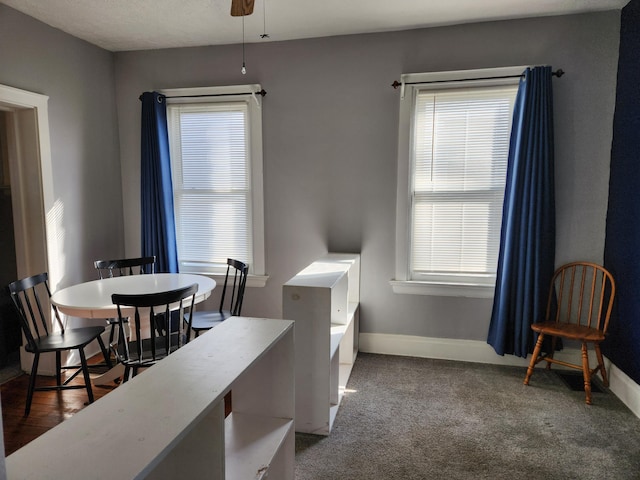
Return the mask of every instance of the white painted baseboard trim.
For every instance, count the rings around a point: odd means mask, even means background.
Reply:
[[[524,367],[528,366],[529,360],[511,355],[500,356],[496,354],[493,348],[484,341],[424,337],[404,335],[368,333],[359,333],[359,352],[406,356],[471,362]],[[609,375],[610,389],[634,414],[640,418],[640,386],[631,379],[607,359],[604,361]],[[581,351],[574,348],[567,348],[555,354],[555,358],[578,364],[581,362]]]
[[[629,377],[605,357],[605,366],[609,375],[610,390],[638,417],[640,418],[640,385]]]

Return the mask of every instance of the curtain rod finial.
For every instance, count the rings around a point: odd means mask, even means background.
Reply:
[[[395,89],[397,89],[400,85],[401,87],[401,82],[400,84],[397,80],[393,80],[395,81],[390,85]]]

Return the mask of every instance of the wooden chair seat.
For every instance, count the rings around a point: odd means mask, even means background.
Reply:
[[[541,333],[552,336],[557,336],[572,340],[576,340],[592,342],[600,342],[604,340],[605,336],[603,332],[595,328],[575,324],[548,322],[541,322],[543,323],[533,324],[531,327],[534,332]]]

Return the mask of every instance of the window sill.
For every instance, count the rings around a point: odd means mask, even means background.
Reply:
[[[249,287],[265,287],[268,279],[270,277],[267,275],[250,275],[252,274],[248,275],[247,280],[246,286]]]
[[[247,277],[246,287],[265,287],[269,276],[267,275],[257,275],[249,274]],[[225,275],[224,273],[216,274],[211,273],[207,273],[187,272],[195,274],[207,276],[214,279],[216,282],[218,287],[222,287],[224,285]],[[232,281],[232,278],[229,280]]]
[[[398,294],[405,294],[435,296],[446,296],[476,298],[493,298],[495,287],[494,285],[489,285],[466,283],[429,282],[424,281],[390,280],[390,284],[394,292]]]

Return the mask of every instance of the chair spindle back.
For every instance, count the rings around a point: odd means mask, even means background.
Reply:
[[[553,277],[547,308],[547,320],[563,323],[580,325],[607,331],[615,293],[615,283],[612,275],[602,267],[596,264],[581,262],[574,262],[563,266],[556,270]]]
[[[50,334],[50,315],[46,312],[53,311],[53,315],[60,333],[64,333],[64,325],[60,318],[57,308],[49,302],[51,292],[48,283],[48,275],[46,272],[13,282],[8,286],[14,306],[18,311],[22,330],[27,340],[29,346],[34,346],[36,338],[44,337]]]
[[[183,331],[184,322],[177,320],[182,317],[171,313],[177,310],[179,312],[186,310],[189,317],[193,311],[198,284],[194,284],[174,290],[149,294],[112,294],[112,301],[117,306],[119,330],[117,345],[119,360],[126,365],[134,368],[149,366],[173,352],[189,341],[191,324],[187,324],[187,333]],[[127,336],[125,324],[131,323],[131,317],[134,324],[129,326],[135,334],[135,340],[131,341]],[[134,307],[134,312],[127,311],[122,307]]]
[[[155,271],[155,256],[149,256],[147,257],[132,258],[112,260],[99,260],[94,262],[94,265],[98,273],[100,279],[107,278],[105,277],[111,278],[115,276],[119,276],[141,274],[153,274]]]

